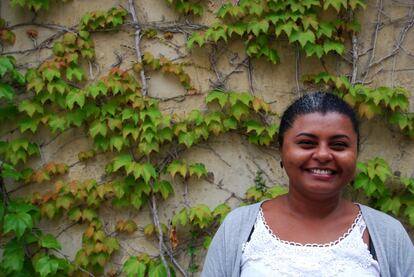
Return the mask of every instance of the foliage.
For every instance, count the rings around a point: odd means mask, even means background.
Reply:
[[[11,5],[14,6],[19,6],[23,8],[26,8],[35,12],[36,12],[42,9],[49,9],[50,3],[52,1],[48,0],[10,0]],[[61,1],[65,2],[68,0],[63,0]]]
[[[16,94],[16,88],[13,87],[13,85],[20,86],[25,83],[25,79],[23,75],[16,70],[15,63],[15,59],[11,56],[0,56],[0,101],[4,100],[8,101],[12,101]]]
[[[403,215],[407,217],[411,225],[414,225],[414,178],[406,177],[398,177],[393,175],[389,166],[383,159],[376,158],[365,163],[358,163],[359,172],[355,179],[353,186],[356,190],[363,191],[365,195],[369,198],[370,205],[387,213],[391,213],[398,217]],[[388,184],[392,182],[392,187]]]
[[[215,15],[222,20],[212,25],[207,30],[193,33],[188,41],[187,46],[192,49],[196,43],[201,46],[207,43],[217,43],[221,40],[225,42],[234,37],[240,37],[245,43],[247,56],[259,58],[263,56],[274,64],[279,63],[280,59],[275,44],[287,37],[289,43],[298,45],[308,56],[315,56],[320,58],[331,52],[342,55],[345,49],[344,42],[348,33],[358,31],[359,22],[346,20],[345,13],[366,6],[362,0],[335,0],[317,1],[313,0],[303,1],[285,0],[281,1],[249,0],[240,0],[235,4],[227,3],[221,6]],[[336,13],[333,20],[326,20],[325,12]]]
[[[5,20],[2,18],[0,18],[0,43],[3,44],[9,44],[13,45],[15,42],[16,37],[14,32],[7,28]]]
[[[19,200],[13,200],[5,203],[0,202],[0,212],[1,232],[10,239],[4,246],[2,258],[0,264],[0,271],[1,275],[14,276],[21,274],[28,276],[39,276],[43,277],[50,276],[63,276],[69,272],[72,267],[68,261],[50,253],[49,250],[60,250],[61,246],[54,236],[48,234],[44,234],[39,230],[33,228],[35,224],[39,219],[40,215],[39,211],[37,207]]]
[[[323,72],[314,76],[306,76],[304,81],[309,81],[318,84],[326,84],[330,86],[332,90],[339,94],[347,102],[358,111],[360,115],[370,119],[377,115],[385,114],[391,124],[397,125],[401,131],[410,137],[414,139],[414,114],[409,111],[409,102],[410,92],[402,87],[383,87],[373,88],[360,84],[351,85],[348,79],[343,76],[334,76],[325,72]]]
[[[248,142],[260,146],[268,146],[276,139],[278,127],[270,117],[274,115],[267,103],[247,92],[237,92],[214,89],[205,95],[206,111],[193,110],[181,116],[165,114],[161,111],[158,100],[141,95],[141,84],[135,77],[135,73],[157,71],[166,74],[173,74],[187,91],[187,95],[199,94],[183,64],[174,62],[162,56],[156,57],[150,52],[143,53],[142,63],[133,63],[131,71],[115,67],[97,80],[89,80],[84,65],[95,58],[95,50],[92,34],[96,31],[117,31],[125,23],[127,12],[124,8],[112,8],[106,11],[93,11],[82,16],[77,31],[65,33],[52,47],[53,55],[36,68],[29,68],[24,76],[18,72],[13,57],[0,56],[0,123],[17,124],[19,135],[0,142],[0,186],[5,191],[5,181],[23,185],[54,184],[53,188],[43,193],[35,193],[27,200],[9,200],[6,193],[0,207],[0,226],[5,244],[0,269],[0,275],[13,276],[80,276],[88,274],[115,276],[121,272],[110,273],[104,271],[107,264],[120,247],[118,234],[129,235],[139,231],[151,239],[160,235],[173,250],[183,246],[190,258],[189,272],[198,271],[198,266],[194,260],[200,248],[207,249],[212,239],[211,235],[232,208],[225,202],[220,203],[213,209],[202,203],[180,207],[167,222],[153,222],[140,229],[132,218],[118,219],[110,233],[100,217],[100,209],[104,204],[116,209],[141,210],[154,201],[164,201],[173,197],[178,183],[209,179],[210,174],[203,163],[183,160],[178,153],[180,149],[188,149],[214,136],[229,132],[236,132],[247,137]],[[358,23],[347,19],[345,13],[366,5],[360,0],[292,1],[241,0],[234,4],[224,4],[216,13],[221,22],[214,24],[205,31],[191,34],[187,47],[221,41],[226,42],[237,35],[246,42],[246,53],[252,57],[264,57],[275,64],[279,59],[275,44],[287,37],[289,45],[297,45],[309,56],[322,57],[331,53],[342,54],[347,33],[358,31]],[[39,146],[27,139],[47,131],[57,135],[71,128],[83,129],[92,145],[91,149],[79,149],[78,162],[86,163],[98,155],[107,154],[112,158],[106,165],[106,177],[101,180],[71,180],[64,176],[70,169],[69,165],[59,162],[49,161],[38,168],[25,168],[31,158],[40,154]],[[329,84],[364,116],[370,118],[383,112],[408,135],[413,136],[413,115],[408,113],[409,95],[405,89],[384,87],[375,89],[360,85],[351,86],[347,79],[323,73],[309,78],[312,82]],[[413,194],[414,184],[413,178],[394,178],[387,163],[380,159],[358,164],[360,171],[353,186],[369,197],[372,205],[398,216],[404,214],[414,226]],[[55,236],[43,233],[34,226],[40,218],[55,219],[62,218],[85,226],[81,246],[74,261],[68,261],[60,252],[61,246]],[[122,271],[126,276],[166,276],[166,268],[160,257],[142,253],[124,260]],[[259,171],[242,204],[247,204],[275,197],[286,193],[288,188],[277,185],[268,187]],[[188,15],[203,15],[203,8],[199,1],[185,0],[167,0],[178,12]],[[49,0],[11,0],[12,4],[28,8],[35,11],[49,7]],[[4,24],[0,26],[2,40],[11,41]],[[336,14],[336,19],[328,20],[323,16],[327,12]],[[395,189],[386,183],[397,180],[399,184]],[[171,275],[175,277],[175,268],[169,264]],[[149,29],[144,36],[151,37]]]
[[[187,90],[189,94],[194,94],[197,92],[191,83],[190,77],[184,70],[182,65],[174,63],[169,60],[163,56],[159,58],[155,58],[150,52],[145,52],[143,56],[143,65],[146,66],[153,70],[158,70],[162,73],[169,73],[177,76],[182,86]],[[136,63],[133,68],[136,73],[139,73],[142,67],[142,64]]]
[[[199,2],[201,1],[189,0],[165,0],[171,5],[172,5],[177,12],[181,13],[186,15],[191,14],[195,15],[202,16],[204,11],[203,7]]]
[[[285,186],[275,185],[271,187],[267,187],[262,175],[263,173],[262,171],[258,171],[256,174],[255,180],[255,185],[247,189],[246,194],[245,192],[246,197],[246,201],[245,204],[250,204],[254,203],[268,199],[274,198],[281,195],[285,194],[288,192],[288,188]]]

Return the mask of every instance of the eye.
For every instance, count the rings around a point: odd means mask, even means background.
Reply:
[[[308,149],[306,148],[311,148],[315,146],[317,143],[315,141],[311,140],[300,140],[299,142],[298,140],[298,145],[300,145],[302,147]]]
[[[344,150],[349,147],[349,144],[347,142],[337,141],[339,142],[334,142],[331,144],[331,148],[335,150],[341,151]]]

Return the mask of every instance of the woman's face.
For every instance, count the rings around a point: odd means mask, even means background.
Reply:
[[[281,156],[284,167],[289,178],[290,191],[295,191],[310,198],[321,199],[336,196],[341,192],[342,188],[354,178],[356,166],[357,154],[357,136],[350,120],[347,116],[334,112],[329,112],[325,114],[319,113],[313,113],[301,115],[296,118],[292,126],[285,132],[281,149]]]

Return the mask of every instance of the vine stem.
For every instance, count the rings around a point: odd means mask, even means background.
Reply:
[[[159,249],[160,253],[160,257],[165,268],[166,269],[167,277],[171,277],[171,274],[170,269],[164,255],[163,247],[164,243],[163,238],[163,234],[161,226],[159,219],[157,207],[156,198],[154,194],[152,194],[151,199],[151,204],[150,206],[153,219],[154,223],[156,226],[158,231]]]
[[[353,86],[356,82],[358,73],[358,61],[359,57],[358,48],[358,37],[356,33],[357,32],[352,32],[352,70],[351,83]],[[354,16],[353,12],[351,10],[350,15],[350,19],[352,20]]]
[[[133,22],[133,26],[135,29],[135,39],[134,37],[135,45],[135,50],[138,63],[142,64],[142,54],[140,46],[141,38],[141,27],[138,20],[135,9],[134,2],[133,0],[128,0],[129,10],[129,12],[132,18]],[[141,88],[143,97],[147,96],[148,92],[148,88],[147,81],[145,74],[144,68],[142,67],[140,71],[140,75],[142,88]]]

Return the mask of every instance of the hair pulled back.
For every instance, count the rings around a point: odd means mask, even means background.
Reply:
[[[359,130],[359,123],[356,115],[353,109],[343,100],[339,97],[331,93],[317,92],[306,94],[295,101],[286,109],[282,116],[279,129],[278,139],[279,147],[282,147],[283,143],[284,133],[291,127],[298,116],[311,113],[320,113],[325,114],[329,112],[334,112],[342,114],[348,117],[352,124],[354,130],[357,136],[357,145],[359,150],[360,135]]]

